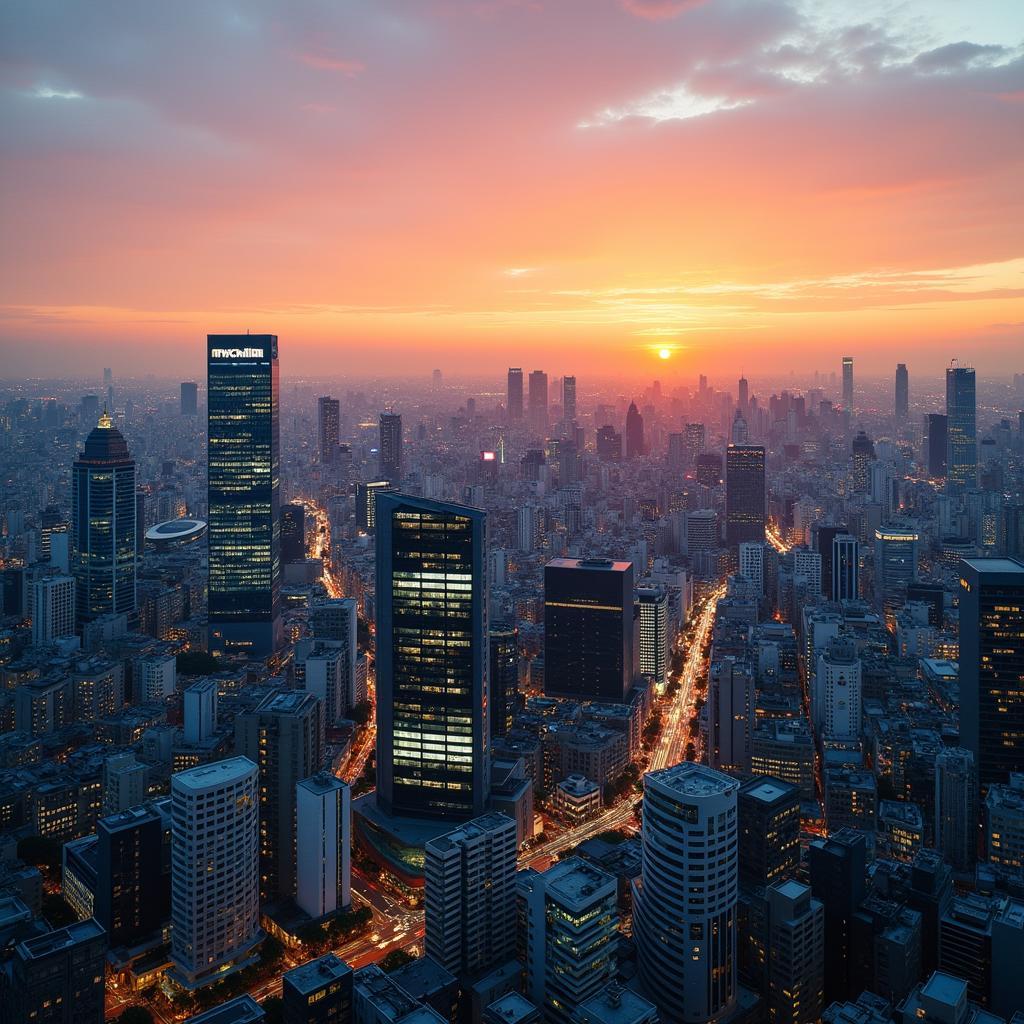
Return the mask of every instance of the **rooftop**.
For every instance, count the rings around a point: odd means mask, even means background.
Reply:
[[[257,766],[248,758],[240,756],[205,764],[172,775],[172,784],[174,788],[200,790],[241,780],[250,774],[258,771]]]
[[[303,994],[310,994],[315,992],[328,982],[341,978],[352,972],[348,964],[335,954],[329,953],[286,972],[283,976],[291,987]]]
[[[23,959],[29,960],[41,958],[79,943],[106,935],[103,928],[94,919],[90,918],[50,932],[44,935],[23,941],[18,946],[18,950]]]
[[[704,797],[723,794],[739,789],[739,782],[724,774],[694,762],[683,762],[674,766],[647,774],[646,779],[681,796],[688,797]]]
[[[299,782],[297,786],[317,795],[321,795],[341,789],[347,788],[347,783],[328,772],[324,771]]]
[[[428,848],[437,852],[442,852],[460,846],[469,841],[480,838],[489,833],[504,829],[510,829],[514,834],[515,822],[505,814],[493,812],[478,817],[461,825],[457,828],[434,839],[426,844]]]
[[[250,995],[242,995],[220,1005],[188,1019],[184,1024],[255,1024],[265,1019],[265,1013]]]
[[[1004,574],[1024,574],[1024,564],[1011,558],[992,557],[994,558],[971,558],[963,559],[963,563],[979,574],[995,573]]]
[[[761,781],[755,781],[740,788],[743,796],[767,803],[771,803],[782,797],[796,795],[797,787],[782,781],[769,777]]]
[[[921,992],[923,996],[946,1005],[953,1005],[966,998],[967,982],[959,977],[936,971],[931,976],[922,986]]]
[[[506,1024],[515,1024],[529,1017],[536,1017],[539,1013],[537,1007],[522,995],[514,991],[508,993],[489,1005],[485,1011],[486,1018],[493,1020],[500,1020]]]
[[[620,573],[633,570],[633,562],[600,558],[579,559],[573,558],[554,558],[549,561],[546,567],[551,568],[582,569],[594,571],[616,572]]]
[[[614,876],[577,857],[573,857],[554,864],[541,875],[547,892],[559,901],[570,904],[584,904],[596,895],[614,895],[617,890],[617,883]]]

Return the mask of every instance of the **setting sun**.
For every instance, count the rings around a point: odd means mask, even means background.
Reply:
[[[672,353],[670,349],[666,348],[661,348],[658,353],[660,359],[665,360],[669,359]]]

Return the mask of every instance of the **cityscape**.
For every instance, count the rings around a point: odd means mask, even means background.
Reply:
[[[998,0],[867,5],[860,22],[837,0],[447,0],[424,3],[89,5],[68,1],[0,13],[0,117],[11,126],[4,216],[24,248],[0,261],[0,579],[0,1024],[1024,1024],[1024,353],[1019,250],[1024,21]],[[798,125],[823,151],[814,173],[775,163],[774,141]],[[843,182],[835,173],[831,120],[843,122],[859,147]],[[578,106],[568,143],[552,125]]]

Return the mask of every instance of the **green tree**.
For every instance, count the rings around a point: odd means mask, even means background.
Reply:
[[[380,962],[380,969],[386,973],[393,971],[413,961],[416,958],[404,949],[395,949],[384,957]]]

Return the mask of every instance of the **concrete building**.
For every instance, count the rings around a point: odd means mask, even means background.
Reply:
[[[810,887],[791,879],[771,884],[767,890],[769,924],[768,955],[768,990],[769,1019],[775,1024],[811,1024],[819,1020],[824,1007],[824,968],[825,920],[823,904],[812,896]]]
[[[343,781],[325,771],[299,782],[296,787],[296,905],[313,919],[320,919],[351,907],[351,804],[350,787]]]
[[[72,636],[75,631],[75,579],[69,575],[55,575],[36,580],[32,586],[32,643],[36,645],[47,644],[64,637]]]
[[[334,953],[328,953],[282,974],[282,1010],[283,1024],[350,1024],[352,1017],[353,973],[349,965]]]

